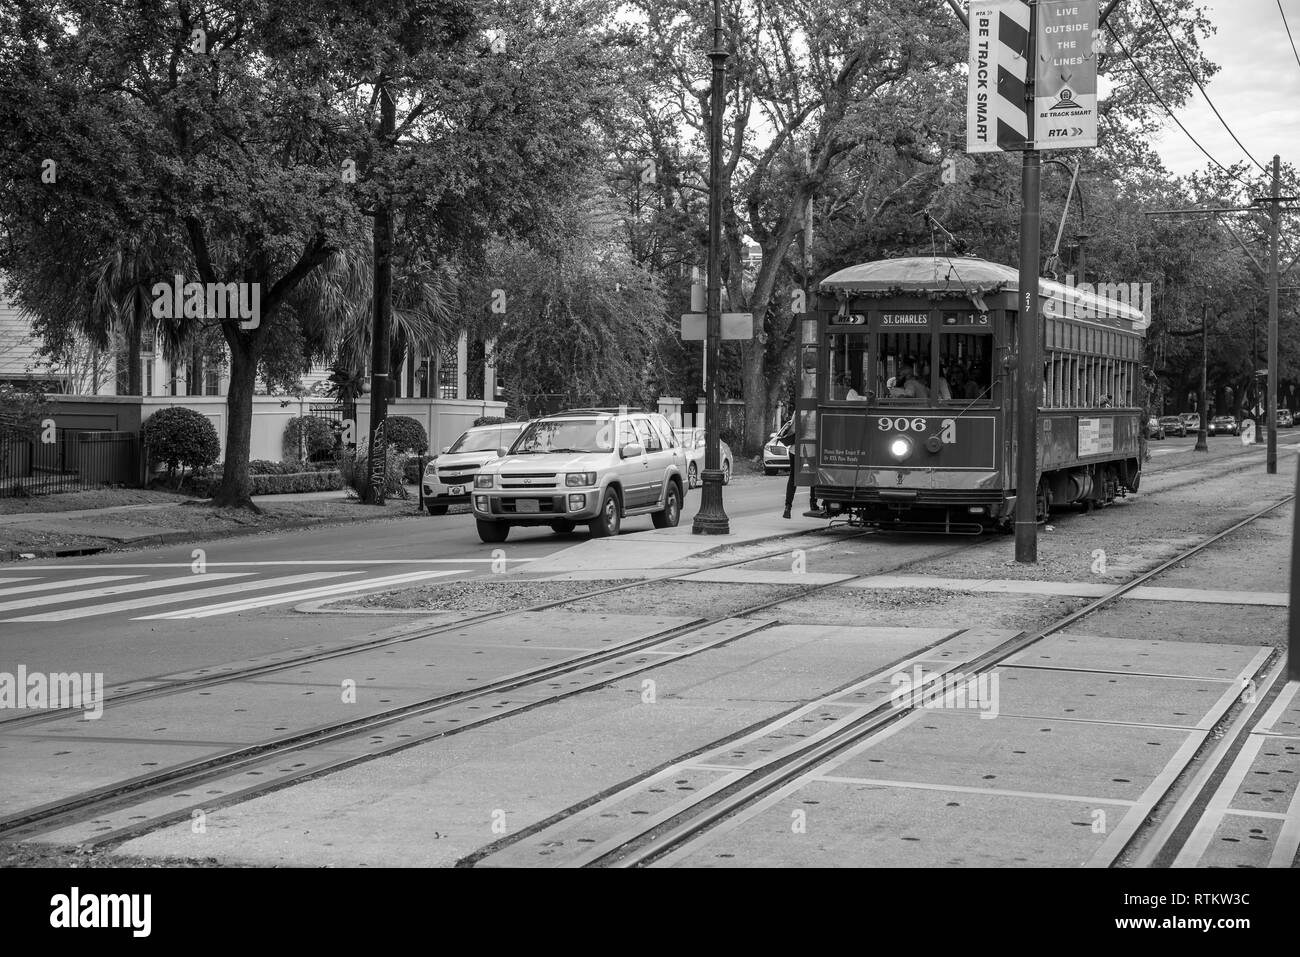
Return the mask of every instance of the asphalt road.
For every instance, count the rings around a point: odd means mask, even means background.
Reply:
[[[54,559],[0,565],[0,670],[103,672],[107,685],[327,642],[359,641],[395,626],[395,619],[380,615],[307,615],[292,610],[302,602],[430,581],[468,579],[490,574],[502,556],[511,568],[587,540],[585,529],[563,537],[545,529],[513,529],[505,545],[483,545],[467,510],[435,518],[413,510],[411,517],[183,545],[158,547],[72,559]],[[724,505],[735,518],[781,507],[786,476],[742,475],[725,488]],[[630,538],[653,527],[649,515],[626,520],[623,535]],[[699,509],[699,490],[688,492],[681,521],[688,523]]]

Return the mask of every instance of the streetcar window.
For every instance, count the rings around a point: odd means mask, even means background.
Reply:
[[[829,334],[828,381],[826,387],[826,399],[844,401],[852,397],[865,396],[868,390],[867,363],[867,337],[861,333]]]
[[[936,397],[956,401],[991,400],[993,343],[991,335],[986,333],[944,332],[939,335],[939,367],[935,381]]]
[[[932,337],[930,331],[905,333],[879,333],[877,337],[876,364],[873,390],[879,398],[912,399],[927,399],[931,397],[934,380],[932,372]]]

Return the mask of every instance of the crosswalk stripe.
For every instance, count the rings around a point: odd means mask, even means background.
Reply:
[[[411,583],[421,580],[456,574],[459,570],[417,572],[394,576],[333,585],[259,598],[241,600],[141,617],[132,620],[175,619],[203,618],[256,608],[333,596],[353,591],[367,590]]]
[[[53,595],[44,595],[4,602],[0,602],[0,612],[23,608],[41,604],[63,603],[147,590],[188,586],[204,580],[246,577],[254,573],[216,573],[202,576],[191,576],[162,580],[153,580],[123,585],[114,585]]]
[[[312,573],[265,580],[243,581],[213,588],[203,588],[189,592],[147,596],[139,598],[8,619],[3,620],[7,622],[51,622],[64,621],[154,606],[228,594],[236,591],[261,589],[298,584],[327,577],[336,577],[356,573],[340,572]],[[245,577],[242,573],[207,573],[201,576],[170,580],[154,584],[165,585],[192,584],[200,581],[220,578]],[[66,600],[60,596],[59,601]]]
[[[38,591],[48,591],[68,587],[69,585],[80,586],[143,577],[139,575],[116,575],[112,576],[99,576],[69,580],[49,582],[33,585],[5,588],[0,588],[0,596],[20,595]],[[20,579],[2,579],[3,584]]]

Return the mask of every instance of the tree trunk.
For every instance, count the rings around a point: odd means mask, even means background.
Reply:
[[[230,381],[227,399],[227,431],[222,482],[213,496],[212,504],[219,507],[244,508],[260,512],[250,499],[251,483],[248,470],[251,445],[251,426],[256,380],[257,356],[250,346],[237,341],[231,344],[231,360]]]
[[[743,391],[745,402],[745,433],[743,437],[744,454],[751,455],[760,451],[768,433],[766,427],[769,407],[768,400],[769,393],[765,357],[765,346],[760,337],[763,330],[761,318],[766,308],[755,311],[755,327],[759,335],[745,345],[743,353]]]

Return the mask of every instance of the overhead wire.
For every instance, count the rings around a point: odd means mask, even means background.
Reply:
[[[1126,58],[1133,66],[1139,76],[1169,116],[1197,147],[1212,163],[1229,176],[1243,186],[1249,189],[1251,185],[1218,161],[1178,119],[1163,98],[1150,81],[1146,74],[1119,37],[1113,26],[1107,23],[1107,28],[1120,47]]]
[[[1270,172],[1267,168],[1260,164],[1239,139],[1212,101],[1202,84],[1181,50],[1155,0],[1147,0],[1184,67],[1195,83],[1207,103],[1233,139],[1251,161],[1265,173]]]
[[[1278,8],[1282,18],[1283,23],[1295,57],[1299,66],[1300,64],[1300,52],[1297,52],[1296,44],[1290,30],[1286,17],[1285,12],[1281,4],[1281,0],[1276,0]]]

